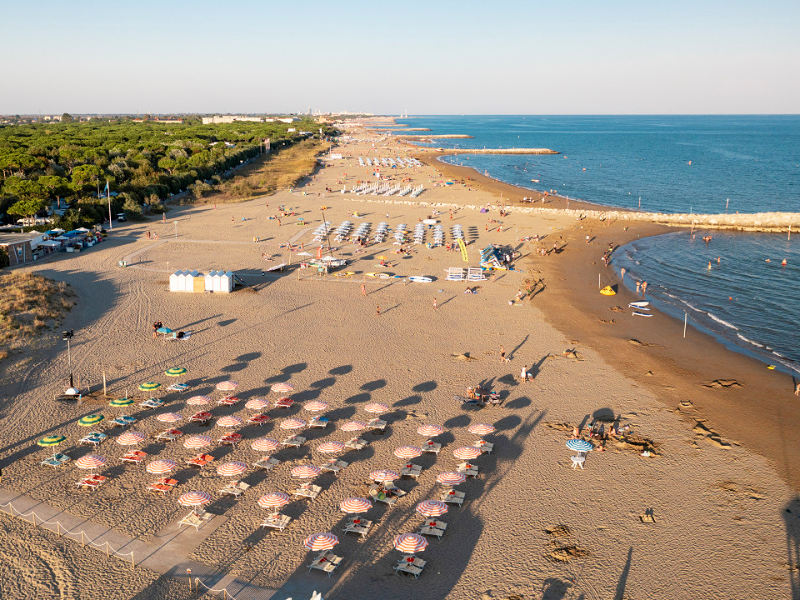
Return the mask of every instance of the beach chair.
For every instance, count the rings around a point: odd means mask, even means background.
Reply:
[[[186,462],[189,466],[193,466],[201,468],[214,461],[214,457],[210,455],[204,454],[199,454],[191,459],[187,459]]]
[[[297,435],[293,435],[285,439],[281,442],[282,446],[287,447],[300,447],[306,442],[306,438],[302,436]]]
[[[427,562],[415,556],[408,556],[410,557],[405,557],[399,560],[394,570],[399,573],[402,572],[414,575],[415,579],[421,574]]]
[[[231,433],[225,435],[217,441],[221,444],[224,445],[236,446],[242,439],[242,435],[238,433]]]
[[[355,437],[345,443],[345,446],[350,449],[357,450],[361,450],[369,443],[359,437]]]
[[[199,530],[203,525],[213,518],[212,514],[204,511],[196,512],[192,511],[181,520],[178,525],[180,526],[185,525],[192,526]]]
[[[260,426],[270,421],[270,417],[268,415],[260,414],[255,414],[248,418],[248,422],[253,424],[257,424]]]
[[[147,455],[144,451],[135,450],[127,453],[120,458],[121,461],[135,464],[139,464]]]
[[[406,464],[400,471],[401,477],[408,477],[416,479],[418,478],[422,471],[422,467],[420,465],[412,464]]]
[[[435,442],[429,441],[421,446],[423,452],[428,453],[433,453],[438,455],[442,447],[442,444]]]
[[[372,521],[357,517],[350,520],[344,528],[344,533],[355,533],[365,537],[374,523]]]
[[[237,404],[241,400],[235,396],[226,396],[216,402],[218,405],[227,406],[232,406]]]
[[[433,527],[426,524],[426,525],[421,526],[417,533],[421,535],[433,536],[441,539],[442,535],[444,534],[444,530]]]
[[[261,528],[268,528],[275,529],[282,531],[286,528],[291,521],[291,517],[286,515],[278,514],[272,514],[267,517],[260,525]]]
[[[456,471],[464,474],[468,477],[478,478],[479,470],[477,466],[471,463],[466,462],[462,462],[457,466]]]
[[[572,462],[572,466],[573,470],[577,469],[579,466],[582,471],[584,468],[585,456],[581,454],[570,457]]]
[[[314,499],[317,497],[322,490],[323,489],[319,486],[311,484],[303,484],[298,488],[291,492],[293,496]]]
[[[342,469],[348,466],[349,464],[348,462],[341,460],[334,459],[330,459],[322,465],[319,466],[322,471],[337,473]]]
[[[450,504],[457,504],[458,506],[462,506],[465,499],[465,493],[457,490],[450,490],[442,493],[440,497],[440,501]]]
[[[293,405],[294,401],[292,399],[288,398],[281,398],[275,402],[275,408],[289,408]]]
[[[327,573],[329,577],[342,561],[342,557],[335,555],[329,551],[322,551],[312,562],[309,566],[309,570],[316,569]]]
[[[169,391],[175,391],[181,393],[186,391],[191,388],[188,384],[182,383],[175,383],[165,388]]]
[[[159,433],[154,437],[158,441],[164,441],[169,442],[175,440],[183,434],[183,432],[179,430],[173,429],[169,429]]]
[[[189,420],[193,423],[198,423],[204,425],[208,423],[212,419],[212,414],[207,411],[200,411],[191,416]]]
[[[88,478],[84,478],[76,483],[77,486],[82,489],[88,489],[97,490],[101,486],[103,482],[95,480]]]
[[[54,456],[46,459],[39,464],[46,466],[50,466],[56,468],[61,467],[65,462],[60,460]]]
[[[114,427],[127,427],[135,423],[137,419],[131,416],[122,415],[110,421],[110,424]]]
[[[163,494],[170,492],[173,488],[170,486],[159,483],[153,483],[148,486],[147,491],[159,492]]]
[[[481,439],[476,441],[472,445],[478,448],[484,453],[492,453],[494,444]]]
[[[308,423],[309,427],[316,428],[326,428],[329,422],[328,417],[320,416],[314,416]]]
[[[390,506],[394,505],[402,495],[406,494],[400,490],[402,494],[397,493],[397,488],[386,490],[382,490],[376,487],[370,488],[369,494],[375,501],[384,503]]]
[[[254,462],[254,467],[262,470],[269,471],[275,467],[275,466],[279,465],[281,461],[273,457],[265,457],[267,458],[262,458],[255,463]]]
[[[249,490],[250,485],[244,482],[238,481],[231,482],[217,493],[221,495],[228,495],[232,496],[237,497],[241,496],[248,488]]]
[[[103,433],[97,432],[91,432],[79,441],[79,445],[90,445],[97,446],[107,439],[107,435]]]
[[[378,418],[374,418],[367,423],[367,429],[371,431],[379,430],[384,432],[387,422]]]
[[[153,398],[149,398],[138,405],[144,408],[153,409],[160,408],[164,404],[163,400]]]

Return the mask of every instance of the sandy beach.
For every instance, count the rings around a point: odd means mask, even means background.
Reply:
[[[211,493],[211,523],[173,538],[170,558],[137,567],[4,514],[2,598],[106,598],[191,597],[184,565],[208,568],[207,582],[248,582],[236,598],[307,598],[316,589],[327,598],[535,599],[586,598],[793,598],[800,594],[797,571],[800,520],[797,408],[790,377],[724,348],[692,329],[683,340],[682,325],[664,315],[634,321],[625,307],[636,297],[621,287],[611,299],[597,293],[597,273],[610,285],[619,283],[599,260],[605,247],[664,230],[659,226],[608,224],[525,212],[517,200],[537,194],[490,180],[469,169],[438,164],[432,154],[362,129],[304,186],[234,205],[171,207],[166,222],[117,224],[107,242],[77,255],[61,255],[24,268],[73,286],[78,301],[63,326],[76,329],[71,360],[79,385],[100,391],[105,371],[110,397],[137,397],[137,405],[117,410],[98,397],[77,405],[55,403],[68,375],[66,345],[54,334],[0,365],[2,491],[8,498],[23,497],[114,531],[152,550],[188,511],[175,500],[191,489]],[[392,238],[364,249],[330,240],[333,256],[347,258],[353,277],[317,276],[311,268],[264,273],[271,265],[300,262],[299,251],[317,252],[312,232],[322,221],[321,207],[334,228],[342,222],[416,226],[421,218],[439,219],[449,242],[451,225],[461,225],[468,243],[468,264],[458,252],[412,244],[410,255],[396,254]],[[185,435],[222,436],[224,428],[186,423],[189,396],[208,394],[213,415],[251,416],[244,403],[256,397],[278,400],[270,387],[282,381],[294,386],[292,409],[269,408],[270,423],[240,427],[244,440],[235,447],[210,445],[216,463],[241,460],[250,467],[240,478],[251,486],[239,499],[217,495],[226,482],[213,465],[198,471],[183,464],[195,452],[182,446]],[[393,572],[401,554],[391,546],[395,535],[417,531],[424,520],[413,507],[444,492],[435,477],[458,466],[452,451],[477,441],[466,428],[475,423],[492,423],[494,450],[475,459],[480,475],[458,486],[467,499],[441,516],[448,530],[417,555],[427,562],[419,579]],[[366,448],[341,454],[348,467],[313,479],[323,490],[315,500],[295,500],[281,511],[293,520],[282,533],[258,528],[268,512],[256,503],[263,494],[297,488],[291,467],[325,462],[319,443],[350,439],[341,424],[373,417],[363,409],[370,401],[388,404],[385,433],[361,432]],[[377,502],[363,517],[375,523],[364,538],[342,533],[348,517],[338,509],[342,499],[369,495],[369,472],[406,464],[393,453],[398,446],[424,444],[416,429],[426,423],[441,425],[442,450],[410,461],[423,467],[420,478],[396,481],[406,495],[391,507]],[[94,412],[135,415],[149,459],[174,459],[177,489],[161,497],[145,490],[156,477],[118,460],[128,450],[114,441],[121,431],[100,426],[111,437],[95,450],[76,444],[87,431],[76,420]],[[327,429],[302,429],[306,444],[272,453],[282,463],[269,472],[253,470],[252,439],[287,437],[279,425],[286,417],[311,418],[302,405],[315,399],[329,403]],[[339,193],[373,177],[357,158],[416,156],[426,166],[380,170],[395,182],[426,187],[417,199]],[[74,485],[83,473],[70,464],[56,470],[39,465],[50,453],[35,441],[54,432],[68,437],[57,449],[76,459],[92,452],[105,456],[108,482],[98,491],[81,491]],[[615,419],[652,450],[611,439],[575,471],[566,445],[573,428]],[[168,276],[177,269],[232,270],[248,285],[230,295],[168,293]],[[447,268],[477,266],[479,250],[492,242],[518,250],[516,269],[476,283],[445,281]],[[340,539],[333,552],[344,559],[331,577],[306,569],[315,554],[302,548],[307,535],[332,531]],[[478,384],[501,395],[500,407],[465,407],[453,397]],[[154,417],[167,411],[180,413],[183,438],[158,443],[151,436],[166,427]],[[157,381],[164,409],[141,410],[139,383]],[[236,380],[239,405],[217,407],[217,382]],[[166,368],[185,367],[189,392],[167,392]],[[152,322],[192,333],[187,341],[152,339]],[[535,249],[556,243],[563,251],[541,258]],[[364,276],[380,270],[402,277],[382,280]],[[409,283],[412,274],[436,278],[431,283]],[[547,199],[549,209],[566,205],[562,199]],[[295,215],[271,219],[281,207]],[[534,381],[519,381],[526,365]]]

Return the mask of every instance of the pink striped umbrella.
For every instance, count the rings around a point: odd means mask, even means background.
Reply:
[[[390,410],[389,406],[383,403],[376,402],[367,404],[364,408],[365,412],[377,414],[388,412]]]
[[[312,551],[331,550],[338,542],[338,537],[331,533],[317,533],[308,537],[304,542],[304,547],[308,550]]]
[[[346,499],[340,503],[340,510],[348,514],[354,514],[367,512],[372,507],[372,503],[367,499],[359,497],[352,497],[347,499]]]
[[[288,430],[291,429],[298,429],[303,427],[307,424],[303,420],[295,418],[289,418],[282,421],[279,428]]]
[[[161,422],[171,423],[179,421],[183,419],[183,415],[176,413],[164,413],[156,416],[156,419]]]
[[[493,425],[484,423],[474,423],[469,426],[468,429],[469,432],[478,435],[487,435],[495,432],[495,428]]]
[[[422,449],[418,447],[414,446],[401,446],[394,451],[394,455],[400,458],[409,459],[419,457],[422,453]]]
[[[376,482],[381,483],[391,482],[395,480],[400,478],[400,474],[388,469],[382,469],[371,472],[369,475],[369,478]]]
[[[260,507],[265,508],[276,510],[286,505],[292,502],[290,496],[282,492],[271,492],[260,497],[257,501]]]
[[[368,425],[366,423],[359,421],[348,421],[341,426],[341,430],[346,431],[356,431],[365,429]]]
[[[185,439],[184,444],[184,448],[195,449],[203,448],[209,445],[212,441],[210,437],[202,435],[192,435]]]
[[[317,450],[322,453],[330,454],[345,451],[346,447],[343,443],[332,441],[328,441],[321,444],[317,446]]]
[[[417,504],[416,511],[426,517],[438,517],[448,512],[448,507],[446,503],[434,500],[427,500]]]
[[[145,441],[146,435],[140,432],[132,431],[128,431],[120,435],[117,439],[117,443],[121,445],[127,446],[140,444]]]
[[[251,448],[259,452],[271,452],[277,449],[280,445],[279,441],[269,438],[260,438],[255,440],[251,444]]]
[[[437,425],[426,424],[419,427],[418,426],[417,433],[425,437],[433,437],[439,435],[444,432],[443,428]]]
[[[269,402],[262,398],[255,398],[250,400],[245,404],[245,408],[251,410],[255,410],[259,411],[269,407]]]
[[[247,470],[247,465],[243,462],[233,461],[224,463],[218,466],[217,472],[220,476],[229,477],[240,475]]]
[[[320,401],[310,401],[303,406],[304,410],[311,412],[318,412],[323,411],[328,409],[329,407],[328,403]]]
[[[287,383],[278,383],[271,386],[271,391],[277,393],[286,393],[290,392],[294,390],[293,386]]]
[[[466,460],[474,459],[482,454],[481,450],[475,447],[469,446],[457,448],[453,452],[454,456],[459,459]]]
[[[462,473],[454,472],[443,472],[436,476],[436,481],[441,484],[451,486],[457,485],[462,483],[466,480],[466,476]]]
[[[241,426],[243,423],[242,419],[232,415],[220,417],[216,422],[216,425],[227,428]]]
[[[239,383],[232,381],[224,381],[216,384],[216,389],[220,391],[233,391],[238,387]]]
[[[428,546],[428,542],[422,535],[414,533],[406,533],[395,536],[394,543],[394,548],[406,554],[413,554],[424,550]]]
[[[97,455],[86,455],[81,457],[75,461],[76,467],[83,469],[95,469],[100,467],[106,464],[106,460],[103,456]]]
[[[299,478],[312,478],[317,476],[321,473],[321,469],[313,465],[299,465],[291,468],[291,476]]]
[[[191,397],[186,401],[187,405],[204,405],[209,403],[213,400],[210,397],[206,396],[199,395]]]
[[[151,462],[147,464],[146,469],[147,472],[153,474],[162,474],[170,472],[175,469],[177,465],[174,461],[166,459],[159,459]]]
[[[200,491],[192,491],[183,494],[178,498],[178,502],[181,506],[190,507],[198,507],[210,503],[212,499],[211,495],[206,492]]]

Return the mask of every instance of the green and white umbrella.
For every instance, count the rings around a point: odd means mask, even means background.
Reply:
[[[92,415],[87,415],[78,420],[78,425],[85,427],[90,427],[96,425],[106,418],[101,414],[90,414]]]

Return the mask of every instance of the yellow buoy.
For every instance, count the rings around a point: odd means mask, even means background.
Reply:
[[[616,293],[612,288],[611,286],[606,286],[600,290],[600,293],[607,296],[612,296],[616,294]]]

